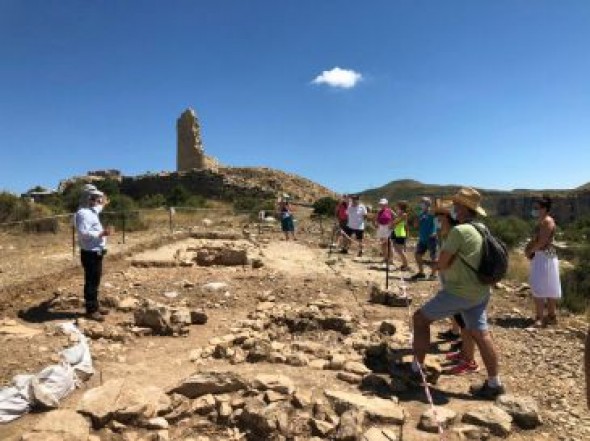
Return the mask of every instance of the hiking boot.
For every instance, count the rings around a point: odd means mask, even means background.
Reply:
[[[443,332],[439,332],[437,337],[441,340],[446,341],[455,341],[459,339],[461,335],[454,332],[450,329],[448,330]]]
[[[470,361],[463,360],[447,371],[449,375],[461,375],[465,374],[479,371],[479,366],[474,360]]]
[[[495,400],[498,396],[506,393],[505,389],[503,385],[499,385],[498,387],[493,387],[489,386],[487,379],[482,386],[470,386],[470,393],[475,397],[490,400]]]
[[[85,317],[90,320],[95,320],[93,321],[101,322],[105,321],[105,318],[101,315],[99,311],[95,311],[93,312],[87,312]]]
[[[433,281],[434,281],[438,280],[438,276],[434,274],[430,274],[428,277],[428,280]]]
[[[420,272],[418,273],[417,273],[412,276],[411,276],[409,280],[413,281],[424,280],[426,279],[426,275],[424,273]]]
[[[342,254],[348,254],[348,249],[341,249],[340,252]]]

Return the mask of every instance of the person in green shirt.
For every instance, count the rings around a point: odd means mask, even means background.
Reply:
[[[459,224],[451,229],[442,248],[435,268],[441,272],[442,288],[436,295],[422,306],[413,316],[414,335],[413,346],[415,357],[412,367],[413,374],[418,374],[423,363],[430,344],[430,326],[432,322],[451,317],[456,314],[462,314],[467,329],[475,342],[480,352],[488,374],[487,380],[480,387],[471,387],[471,393],[479,398],[494,399],[499,395],[505,393],[505,389],[500,380],[499,373],[497,352],[488,328],[486,311],[490,296],[490,287],[480,282],[473,268],[477,268],[481,260],[483,240],[482,236],[471,223],[479,216],[486,216],[486,212],[481,206],[481,195],[473,188],[462,188],[452,197],[453,205],[451,215]]]

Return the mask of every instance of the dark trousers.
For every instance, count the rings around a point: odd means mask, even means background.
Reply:
[[[97,311],[99,307],[98,296],[98,290],[100,283],[102,272],[103,255],[93,251],[89,251],[81,250],[81,260],[84,271],[85,278],[84,287],[84,292],[85,306],[87,313],[92,313]]]

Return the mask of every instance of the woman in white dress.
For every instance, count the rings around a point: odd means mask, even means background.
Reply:
[[[561,288],[559,272],[559,264],[555,248],[553,244],[556,227],[555,221],[550,215],[551,201],[549,197],[544,196],[534,200],[531,215],[538,219],[532,238],[525,248],[525,253],[531,261],[530,275],[529,280],[536,308],[535,325],[538,327],[557,324],[556,310],[557,300],[561,298]],[[545,307],[548,315],[544,317]]]

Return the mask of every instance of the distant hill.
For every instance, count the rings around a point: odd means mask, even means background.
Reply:
[[[384,197],[392,201],[405,200],[412,201],[417,200],[423,196],[428,196],[432,198],[449,196],[455,193],[463,185],[453,184],[428,184],[409,179],[401,179],[392,181],[380,187],[365,190],[360,193],[367,202],[375,202],[380,198]],[[490,197],[493,199],[504,197],[527,197],[544,194],[547,194],[553,197],[563,197],[580,191],[584,192],[590,190],[590,183],[570,190],[541,189],[543,190],[527,189],[500,190],[476,188],[485,198]]]
[[[363,191],[360,193],[367,202],[375,202],[380,198],[384,197],[393,202],[401,200],[414,201],[424,196],[428,196],[434,198],[448,196],[454,194],[461,187],[458,185],[447,185],[427,184],[414,180],[406,179],[395,180],[383,186]]]
[[[553,198],[553,205],[552,212],[558,223],[565,224],[573,221],[581,216],[590,214],[590,183],[570,190],[554,190],[547,189],[543,190],[517,189],[508,191],[484,189],[478,189],[483,197],[483,205],[489,214],[502,215],[514,215],[529,219],[533,198],[545,194]],[[462,186],[450,184],[446,185],[428,184],[408,179],[393,181],[380,187],[365,190],[359,193],[367,204],[375,204],[380,198],[385,197],[392,203],[401,200],[406,200],[413,204],[417,204],[420,197],[427,196],[434,198],[451,196]]]

